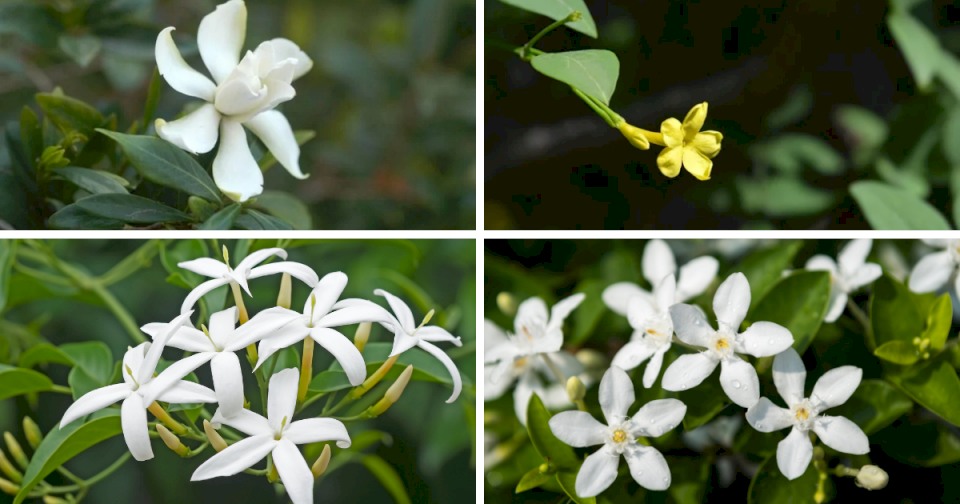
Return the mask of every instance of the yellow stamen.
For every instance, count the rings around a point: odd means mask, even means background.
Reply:
[[[214,347],[216,348],[216,345],[212,339],[207,327],[203,324],[201,324],[201,327],[202,331]]]
[[[726,350],[730,348],[730,344],[725,338],[721,338],[717,340],[716,345],[717,350]]]
[[[627,434],[622,430],[617,429],[614,433],[612,437],[613,441],[617,443],[621,443],[625,441],[627,438]]]
[[[796,418],[801,421],[806,421],[809,417],[809,412],[804,408],[799,408],[796,413]]]
[[[139,384],[134,375],[132,372],[131,367],[130,369],[129,365],[124,364],[126,370],[128,374],[137,386],[139,389]]]

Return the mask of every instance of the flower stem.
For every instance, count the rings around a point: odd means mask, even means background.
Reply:
[[[532,38],[525,45],[521,47],[521,57],[526,60],[528,60],[529,53],[534,44],[551,31],[569,22],[572,22],[580,20],[582,16],[581,12],[575,10],[564,18],[551,24],[539,32]]]
[[[566,384],[567,380],[563,373],[549,357],[543,353],[539,354],[558,380],[559,384]]]
[[[53,392],[68,394],[72,394],[72,389],[69,387],[53,384],[51,387],[50,391]]]
[[[871,323],[869,318],[865,312],[860,307],[854,303],[852,298],[848,296],[847,301],[847,306],[851,313],[858,321],[867,333],[871,333]],[[871,341],[871,338],[867,338],[867,341]]]

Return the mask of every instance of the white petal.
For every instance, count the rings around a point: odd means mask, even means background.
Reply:
[[[242,202],[261,193],[263,184],[263,177],[259,166],[251,153],[242,125],[238,122],[228,119],[223,119],[220,126],[221,130],[221,139],[219,148],[213,163],[213,172],[214,180],[221,191],[235,201]]]
[[[222,278],[229,270],[225,263],[208,257],[204,257],[188,261],[178,263],[177,266],[200,275],[215,278]]]
[[[228,417],[237,414],[243,407],[244,400],[243,385],[243,377],[239,360],[236,354],[232,352],[220,352],[212,359],[210,367],[218,404],[223,415]]]
[[[222,348],[232,335],[239,319],[239,312],[238,307],[234,306],[214,313],[210,316],[210,325],[208,329],[212,339],[216,345]]]
[[[778,392],[788,406],[792,407],[799,403],[803,400],[806,375],[806,371],[801,358],[794,348],[789,348],[775,356],[772,369],[773,379]]]
[[[318,344],[332,354],[342,366],[352,386],[359,386],[366,378],[366,366],[362,357],[356,346],[347,338],[336,330],[325,328],[314,328],[309,334]]]
[[[638,445],[632,445],[624,452],[624,457],[630,469],[630,474],[639,485],[650,490],[666,490],[672,482],[672,478],[668,464],[661,453],[653,447]]]
[[[188,381],[182,380],[169,387],[155,399],[158,401],[174,404],[203,403],[214,403],[217,399],[214,391],[200,384]]]
[[[197,40],[202,60],[217,83],[222,82],[238,64],[241,51],[245,37],[247,18],[247,12],[245,4],[242,0],[231,0],[217,6],[215,11],[207,15],[202,19],[198,29]]]
[[[749,309],[751,298],[750,286],[745,276],[739,272],[730,275],[719,287],[714,298],[714,311],[719,321],[728,325],[734,330],[738,330]]]
[[[172,38],[171,33],[176,28],[168,27],[161,31],[157,38],[155,46],[155,55],[159,72],[172,88],[183,94],[201,99],[208,102],[213,101],[216,89],[216,85],[205,76],[191,67],[184,60]]]
[[[251,279],[281,273],[288,273],[293,277],[299,279],[313,289],[317,285],[319,278],[312,268],[303,264],[291,261],[283,261],[259,266],[251,270],[248,276]]]
[[[614,357],[611,364],[619,367],[625,370],[629,370],[634,368],[653,355],[657,348],[649,343],[644,339],[640,339],[628,343],[621,348]]]
[[[662,388],[669,391],[675,391],[686,390],[703,382],[714,370],[719,362],[711,357],[706,353],[683,354],[673,362],[665,371],[661,381]]]
[[[504,343],[509,342],[506,334],[499,326],[489,319],[485,318],[484,321],[484,350],[489,350]]]
[[[272,337],[276,336],[275,332],[280,328],[292,323],[303,316],[298,312],[281,307],[272,307],[258,313],[235,331],[226,345],[225,349],[232,351],[240,350],[268,336]],[[305,321],[299,325],[305,328]],[[302,334],[305,338],[306,331]]]
[[[944,251],[926,255],[915,265],[910,275],[909,282],[909,287],[912,291],[921,293],[926,292],[930,292],[938,289],[948,281],[956,266],[951,256],[949,251]]]
[[[282,437],[272,452],[273,460],[281,480],[293,504],[313,504],[313,487],[314,477],[305,460],[295,444]]]
[[[138,394],[130,394],[123,402],[121,408],[121,423],[123,435],[128,449],[136,460],[141,461],[152,459],[154,455],[151,445],[149,435],[145,405],[142,397]]]
[[[708,256],[703,256],[692,260],[680,268],[676,296],[673,302],[680,303],[700,295],[706,290],[715,278],[719,267],[719,263],[715,258]]]
[[[642,269],[643,275],[648,281],[653,286],[657,285],[664,276],[675,273],[677,268],[673,253],[665,242],[659,239],[653,239],[646,244],[642,257]]]
[[[556,365],[563,375],[568,377],[582,374],[585,370],[583,364],[574,356],[565,352],[553,352],[555,353],[542,354],[540,358],[533,361],[533,365],[542,372],[541,373],[547,376],[549,381],[556,381],[556,380],[549,368],[543,360],[543,356],[549,359]],[[564,389],[567,384],[563,383]]]
[[[847,285],[851,292],[865,285],[872,283],[882,275],[882,269],[880,265],[873,263],[868,263],[863,265],[849,276],[846,280]]]
[[[674,331],[679,339],[687,343],[695,346],[706,347],[710,344],[711,339],[715,332],[707,320],[702,310],[692,305],[681,304],[670,307],[669,311],[672,320]]]
[[[627,410],[636,400],[634,388],[630,378],[623,369],[612,365],[604,374],[599,385],[599,403],[609,426],[621,422],[627,417]]]
[[[299,368],[288,368],[274,374],[270,379],[268,390],[267,418],[271,427],[275,432],[279,431],[285,418],[287,424],[293,421],[299,382]]]
[[[831,289],[830,297],[827,311],[825,315],[824,322],[829,323],[835,322],[843,312],[848,298],[847,294],[833,285]]]
[[[620,456],[605,445],[601,448],[587,457],[581,466],[576,479],[575,490],[578,496],[586,498],[595,496],[609,487],[617,477],[617,472]]]
[[[534,339],[531,350],[534,353],[551,353],[559,351],[563,344],[563,334],[561,328],[555,328],[548,331],[541,337]]]
[[[838,274],[838,269],[837,265],[833,259],[825,255],[819,254],[809,258],[805,265],[804,269],[811,271],[827,271],[834,275]]]
[[[174,335],[185,322],[189,321],[192,311],[188,311],[179,315],[167,325],[163,332],[158,335],[145,353],[140,369],[136,371],[138,375],[138,383],[142,386],[150,382],[153,377],[155,370],[167,341]]]
[[[209,152],[216,144],[221,116],[214,106],[208,103],[185,116],[170,122],[160,118],[155,119],[155,126],[158,136],[182,149],[193,154]]]
[[[341,272],[334,272],[326,275],[318,282],[305,302],[303,314],[307,314],[314,313],[314,323],[329,312],[337,301],[345,288],[348,280],[347,275]]]
[[[946,248],[950,247],[951,243],[950,239],[921,238],[921,240],[926,244],[934,248]]]
[[[576,293],[556,303],[551,309],[551,313],[549,322],[546,327],[548,331],[561,328],[566,317],[585,299],[585,294],[581,293]]]
[[[135,389],[137,385],[134,379],[137,378],[139,370],[142,366],[144,356],[152,343],[146,342],[129,349],[125,352],[123,359],[123,368],[121,373],[126,384]],[[130,376],[132,371],[134,376]]]
[[[441,350],[432,344],[422,340],[418,342],[417,346],[431,354],[441,362],[447,369],[451,376],[453,383],[453,390],[451,395],[445,402],[452,403],[460,394],[462,386],[462,382],[460,374],[455,364],[450,357]]]
[[[753,406],[759,399],[759,380],[755,369],[751,364],[734,355],[721,361],[720,383],[727,396],[735,403],[745,408]]]
[[[420,328],[416,333],[416,337],[425,341],[436,342],[444,341],[452,343],[456,346],[460,347],[462,344],[459,337],[455,337],[448,331],[442,327],[430,325]]]
[[[545,326],[549,319],[547,307],[544,301],[538,297],[530,297],[519,304],[514,321],[515,329],[514,334],[521,335],[525,334],[524,324],[535,324]]]
[[[381,289],[376,289],[373,294],[385,297],[393,312],[399,322],[406,333],[411,333],[415,330],[416,326],[411,310],[407,304],[397,297]]]
[[[607,287],[603,292],[601,296],[602,300],[612,311],[621,315],[627,315],[628,300],[635,296],[645,297],[652,301],[651,294],[634,283],[630,282],[618,282]]]
[[[664,353],[671,347],[669,342],[660,347],[652,356],[644,372],[643,379],[643,386],[646,388],[650,388],[656,380],[662,367]]]
[[[585,447],[603,444],[608,428],[593,417],[588,412],[580,411],[563,411],[550,418],[549,425],[552,432],[559,440],[573,447]]]
[[[211,342],[200,330],[184,325],[179,328],[167,342],[166,346],[175,348],[191,352],[202,352],[215,350]],[[141,331],[153,338],[162,333],[166,327],[168,323],[150,323],[141,327]]]
[[[419,343],[420,339],[416,337],[412,337],[400,330],[395,333],[395,337],[393,342],[393,346],[390,355],[390,357],[401,354],[416,346]]]
[[[816,419],[813,426],[813,430],[826,445],[835,450],[843,453],[861,455],[869,452],[869,441],[866,435],[857,424],[844,417],[838,416],[828,416],[824,415]]]
[[[392,332],[395,332],[394,326],[399,327],[399,330],[403,330],[399,323],[390,312],[375,303],[367,301],[361,303],[353,304],[352,300],[342,300],[333,306],[335,310],[325,316],[315,324],[315,326],[334,327],[359,323],[364,322],[378,322]],[[344,301],[351,301],[351,303],[344,303]]]
[[[301,171],[299,164],[300,149],[289,122],[283,114],[276,110],[268,110],[255,116],[244,123],[264,144],[277,160],[290,174],[299,179],[306,179],[309,175],[304,175]]]
[[[497,399],[503,395],[513,384],[516,379],[515,375],[508,378],[502,374],[495,379],[494,377],[501,366],[497,365],[486,365],[484,368],[484,385],[483,389],[484,397],[484,401],[489,401]],[[513,364],[507,363],[508,367]]]
[[[90,391],[79,398],[68,408],[60,422],[61,429],[77,419],[104,408],[124,399],[132,392],[131,387],[125,383],[120,383],[103,387]]]
[[[845,403],[856,390],[862,379],[862,369],[856,366],[846,365],[829,370],[818,379],[811,395],[811,399],[818,399],[821,404],[817,407],[819,411]]]
[[[350,447],[351,441],[347,430],[344,424],[338,420],[331,418],[310,418],[296,421],[287,425],[282,434],[282,438],[297,444],[304,444],[328,441],[335,441],[338,447],[345,449]]]
[[[544,389],[542,384],[536,373],[526,372],[520,376],[513,394],[515,413],[521,424],[526,425],[526,417],[528,404],[532,394],[537,393],[541,398],[544,394]]]
[[[261,340],[258,349],[258,361],[254,367],[254,370],[258,368],[272,355],[277,351],[293,345],[301,341],[309,335],[311,330],[302,319],[298,319],[276,330],[267,337]]]
[[[168,389],[181,381],[184,377],[212,359],[217,354],[214,352],[201,352],[182,359],[170,365],[161,373],[139,389],[144,398],[145,403],[149,405]]]
[[[658,437],[675,428],[681,423],[687,409],[686,405],[681,400],[669,398],[650,401],[640,408],[630,421],[629,426],[630,433],[635,436]]]
[[[193,289],[184,300],[181,306],[181,312],[191,310],[198,300],[206,294],[213,290],[229,283],[228,279],[216,278],[202,283]]]
[[[805,473],[812,458],[812,453],[813,449],[812,444],[806,432],[794,428],[787,437],[778,443],[777,454],[776,453],[779,471],[788,479],[792,480],[796,479]]]
[[[848,276],[864,265],[871,249],[872,245],[872,239],[855,239],[847,243],[841,250],[838,255],[838,265],[841,272],[844,276]]]
[[[792,345],[795,340],[789,330],[777,324],[763,321],[753,323],[747,330],[740,334],[741,341],[737,345],[737,351],[759,357],[764,357],[776,355]]]
[[[293,58],[297,60],[293,73],[293,79],[295,80],[306,74],[313,67],[313,62],[306,53],[301,50],[294,42],[284,38],[276,38],[269,41],[272,44],[276,59],[279,61],[290,58]]]
[[[768,433],[783,429],[792,425],[791,411],[780,407],[776,405],[766,397],[761,397],[757,403],[748,409],[746,416],[748,423],[759,432]]]
[[[674,275],[671,274],[664,277],[654,289],[654,295],[658,311],[665,311],[671,306],[676,303],[674,301],[676,295],[677,289],[676,281]]]
[[[216,477],[231,476],[251,467],[267,456],[279,443],[273,439],[273,434],[262,434],[241,440],[229,446],[222,451],[216,454],[199,466],[191,476],[191,481],[202,481]]]
[[[240,261],[235,270],[238,271],[243,272],[245,277],[256,266],[270,257],[275,256],[285,260],[287,257],[287,252],[281,248],[276,247],[272,248],[269,248],[257,250],[249,254]]]
[[[634,296],[628,300],[626,314],[629,324],[635,329],[644,331],[647,327],[647,321],[659,314],[658,307],[654,306],[655,300],[652,296]],[[665,307],[661,310],[665,310],[669,307]]]
[[[246,409],[242,409],[234,415],[226,418],[218,407],[211,423],[215,425],[217,423],[222,423],[238,430],[250,436],[256,436],[264,434],[275,435],[267,419],[261,415]]]

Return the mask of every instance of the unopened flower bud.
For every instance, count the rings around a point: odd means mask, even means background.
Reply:
[[[609,361],[602,353],[592,349],[582,349],[575,354],[577,360],[583,365],[586,370],[603,370],[609,367]]]
[[[326,444],[323,449],[319,458],[314,463],[311,468],[312,473],[315,478],[323,474],[327,468],[331,457],[331,452],[330,445]]]
[[[25,416],[22,423],[24,432],[28,442],[33,449],[36,450],[43,438],[42,432],[35,422],[29,417]]]
[[[889,477],[886,471],[875,465],[865,465],[860,470],[856,478],[856,482],[857,486],[870,490],[878,490],[884,488],[889,483]]]
[[[15,495],[20,491],[20,487],[12,482],[2,478],[0,478],[0,490],[10,495]]]
[[[280,289],[277,301],[277,306],[289,309],[291,305],[292,285],[291,276],[287,273],[283,273],[282,276]]]
[[[515,296],[507,292],[502,292],[497,295],[496,302],[498,307],[503,313],[509,317],[512,317],[516,314],[519,304]]]
[[[0,470],[8,477],[15,482],[18,483],[22,481],[22,475],[11,462],[7,458],[2,450],[0,450]]]
[[[556,474],[557,468],[545,462],[538,467],[538,471],[542,474]]]
[[[585,397],[586,391],[584,384],[577,376],[572,376],[567,380],[566,387],[568,396],[571,402],[576,403]]]
[[[147,409],[149,411],[168,428],[177,434],[182,435],[186,433],[186,428],[181,424],[175,420],[162,408],[158,402],[154,401]]]
[[[372,323],[368,322],[360,323],[355,333],[354,340],[355,345],[358,351],[362,352],[368,340],[371,331]]]
[[[26,456],[21,447],[14,437],[10,432],[5,432],[4,437],[8,450],[16,462],[25,470],[29,464],[29,460]]]
[[[186,446],[182,444],[178,437],[171,432],[166,427],[161,424],[156,424],[156,429],[164,443],[173,451],[182,457],[185,457],[189,452]]]
[[[414,369],[413,365],[408,365],[386,392],[384,398],[389,400],[392,403],[397,402],[400,396],[407,385]]]
[[[220,452],[228,446],[225,441],[213,427],[208,420],[205,419],[203,423],[204,431],[209,440],[212,447],[218,452]]]
[[[44,495],[43,500],[44,504],[69,504],[69,502],[61,498],[51,495]]]

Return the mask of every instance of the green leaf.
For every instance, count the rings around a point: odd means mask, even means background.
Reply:
[[[242,215],[236,219],[235,224],[237,228],[248,230],[292,230],[290,225],[274,217],[266,215],[251,208],[247,208]]]
[[[885,18],[887,26],[901,52],[917,83],[920,90],[930,89],[940,61],[941,47],[935,35],[925,26],[915,18],[904,12],[893,12]]]
[[[960,138],[960,105],[955,105],[947,114],[942,126],[941,145],[941,149],[944,156],[954,167],[960,165],[960,141],[956,141]]]
[[[316,132],[312,130],[299,130],[294,132],[295,139],[298,145],[301,146],[316,136]],[[278,161],[268,149],[259,161],[259,166],[264,173]]]
[[[911,365],[920,359],[918,348],[909,342],[900,340],[894,340],[882,344],[875,349],[874,355],[886,361],[901,365]]]
[[[941,213],[928,203],[905,190],[881,182],[871,181],[859,181],[851,184],[850,189],[851,194],[858,204],[871,227],[877,230],[951,230],[950,225]]]
[[[1,364],[0,365],[0,400],[18,395],[43,391],[50,390],[53,384],[51,380],[43,374],[32,370]]]
[[[552,432],[549,426],[549,420],[552,415],[547,411],[538,395],[534,392],[527,405],[527,428],[530,439],[539,454],[546,459],[552,465],[562,471],[576,471],[581,463],[580,459],[576,456],[572,448],[558,439]]]
[[[868,379],[862,381],[852,396],[845,403],[830,410],[831,415],[845,417],[856,423],[869,436],[889,425],[899,417],[910,412],[913,408],[913,401],[905,394],[885,381]]]
[[[748,493],[748,504],[780,503],[789,504],[817,504],[814,495],[817,489],[819,481],[819,474],[812,463],[808,466],[806,471],[799,477],[793,480],[789,480],[780,473],[777,464],[776,456],[770,456],[762,463],[751,481]],[[829,476],[825,481],[825,489],[828,499],[821,502],[829,502],[829,497],[833,492],[833,484]]]
[[[574,87],[608,106],[615,89],[619,73],[619,60],[613,52],[605,50],[582,50],[568,52],[544,54],[538,55],[531,60],[532,67],[540,73]]]
[[[85,143],[81,151],[73,161],[73,165],[84,167],[92,167],[98,163],[105,155],[115,153],[115,147],[112,139],[94,130],[88,142]],[[117,121],[116,115],[111,115],[98,127],[110,130],[116,129]]]
[[[186,214],[178,210],[149,199],[129,194],[98,194],[83,199],[73,204],[89,213],[97,216],[120,221],[134,223],[147,223],[189,221],[190,217]]]
[[[63,29],[59,22],[46,10],[43,4],[30,1],[8,1],[0,3],[0,34],[16,34],[30,43],[49,49],[55,47],[58,35]]]
[[[584,293],[586,296],[584,300],[573,313],[575,324],[575,330],[567,342],[574,345],[581,343],[589,338],[601,317],[608,310],[601,297],[605,283],[595,279],[585,279],[578,284],[575,293]]]
[[[156,137],[124,134],[99,128],[99,132],[115,140],[130,160],[132,164],[144,178],[161,185],[177,189],[212,202],[220,202],[220,193],[212,179],[193,157],[171,143]]]
[[[549,481],[554,476],[550,474],[544,474],[540,472],[539,467],[537,467],[525,473],[519,482],[514,492],[518,494],[523,492],[540,486]]]
[[[823,271],[801,271],[784,278],[774,285],[756,306],[749,318],[752,322],[765,321],[776,323],[790,330],[794,340],[793,347],[801,356],[812,341],[825,317],[829,305],[831,285],[830,273]]]
[[[580,497],[576,494],[575,485],[577,475],[579,471],[579,467],[576,471],[571,472],[567,471],[558,472],[556,476],[557,480],[565,494],[576,504],[596,504],[596,498],[592,497],[586,498]]]
[[[919,461],[921,466],[928,467],[936,467],[955,463],[960,461],[960,440],[947,428],[944,425],[937,423],[938,435],[935,446],[935,455],[928,459]]]
[[[0,241],[0,313],[2,313],[7,305],[11,278],[13,273],[13,265],[15,261],[16,251],[18,244],[16,240],[5,239]]]
[[[764,179],[755,179],[751,177],[740,176],[736,178],[736,185],[744,211],[751,213],[762,213],[769,217],[786,217],[816,214],[832,206],[835,199],[833,193],[820,189],[812,187],[802,180],[787,176],[775,176]]]
[[[128,192],[117,180],[101,171],[78,167],[65,167],[52,170],[55,173],[79,187],[88,191],[94,194],[107,194],[112,193],[127,194]]]
[[[953,314],[952,301],[949,294],[942,294],[934,303],[927,314],[925,330],[920,336],[921,340],[929,338],[930,342],[929,347],[932,353],[938,352],[944,346],[951,327]]]
[[[108,346],[101,341],[90,341],[88,342],[61,344],[59,350],[69,357],[75,365],[86,372],[102,386],[109,384],[114,366],[112,355]]]
[[[751,308],[755,307],[769,290],[775,284],[781,279],[783,271],[792,269],[795,256],[803,245],[803,241],[795,240],[784,242],[778,242],[775,246],[753,252],[744,259],[741,265],[735,268],[734,272],[742,272],[747,279],[751,289]]]
[[[256,198],[252,205],[287,223],[295,230],[308,230],[312,229],[312,220],[309,209],[302,201],[295,196],[286,192],[276,191],[265,191]]]
[[[22,147],[24,156],[30,165],[25,167],[31,174],[35,171],[37,161],[44,148],[42,134],[42,130],[37,116],[31,108],[25,105],[21,111],[20,122],[20,128]]]
[[[100,40],[97,36],[88,34],[75,36],[73,35],[62,34],[59,38],[59,47],[63,52],[81,67],[87,67],[99,53],[102,48],[102,44]]]
[[[301,361],[300,355],[296,347],[290,346],[274,353],[269,359],[273,359],[275,363],[265,363],[267,369],[271,369],[272,364],[272,373],[275,374],[285,369],[293,368],[294,369],[300,369]]]
[[[878,116],[868,109],[854,105],[842,104],[837,107],[835,117],[838,124],[850,138],[849,143],[854,165],[858,167],[866,166],[879,150],[886,140],[889,134],[889,127],[884,119]]]
[[[64,133],[75,131],[81,133],[88,139],[92,138],[96,128],[102,125],[106,119],[95,108],[77,99],[48,93],[38,93],[36,97],[36,101],[49,119]]]
[[[159,99],[162,82],[158,67],[154,67],[148,90],[142,121],[142,128],[145,132],[153,120]]]
[[[698,386],[677,393],[677,398],[687,404],[687,410],[683,420],[684,431],[690,431],[710,421],[729,404],[728,397],[719,384],[719,380],[707,378]]]
[[[103,441],[121,433],[120,410],[108,408],[93,413],[84,419],[79,419],[69,424],[62,429],[57,425],[46,435],[34,454],[24,474],[20,490],[14,499],[14,504],[20,504],[40,481],[56,469],[80,453]]]
[[[952,424],[960,426],[960,404],[957,400],[960,395],[960,380],[955,369],[945,360],[939,359],[907,375],[889,375],[888,380],[900,388],[916,401]]]
[[[668,459],[672,475],[672,481],[667,491],[676,504],[699,504],[703,502],[704,495],[709,482],[712,464],[708,458],[695,459],[687,457]]]
[[[886,273],[873,283],[870,305],[870,312],[873,342],[878,347],[890,341],[898,340],[906,342],[912,342],[913,338],[921,334],[924,328],[923,319],[918,308],[916,295],[909,291],[906,286]]]
[[[374,455],[367,455],[362,457],[362,463],[376,478],[398,504],[410,504],[410,499],[401,479],[394,468],[384,460],[378,456]]]
[[[72,396],[75,401],[81,397],[94,390],[103,387],[105,384],[92,377],[85,371],[78,367],[74,367],[70,372],[68,376],[68,383],[72,391]]]
[[[880,156],[875,163],[875,167],[878,175],[886,182],[891,185],[899,187],[913,195],[919,198],[925,198],[929,195],[931,188],[930,184],[927,180],[924,173],[906,169],[898,169],[886,156]]]
[[[783,133],[755,147],[754,151],[761,160],[765,161],[786,174],[795,174],[801,170],[801,164],[806,164],[822,174],[827,175],[838,175],[844,172],[845,166],[843,157],[832,148],[829,143],[819,137],[802,133]]]
[[[500,0],[504,3],[538,14],[548,17],[556,21],[562,20],[575,11],[581,12],[581,20],[565,23],[568,27],[594,38],[598,37],[596,25],[588,9],[583,0]]]
[[[70,366],[74,365],[72,358],[53,345],[43,343],[32,347],[21,353],[18,362],[18,366],[28,369],[42,363],[55,363]]]
[[[239,215],[243,207],[238,203],[234,203],[220,210],[205,221],[198,229],[203,230],[227,230],[231,229],[235,221]]]

